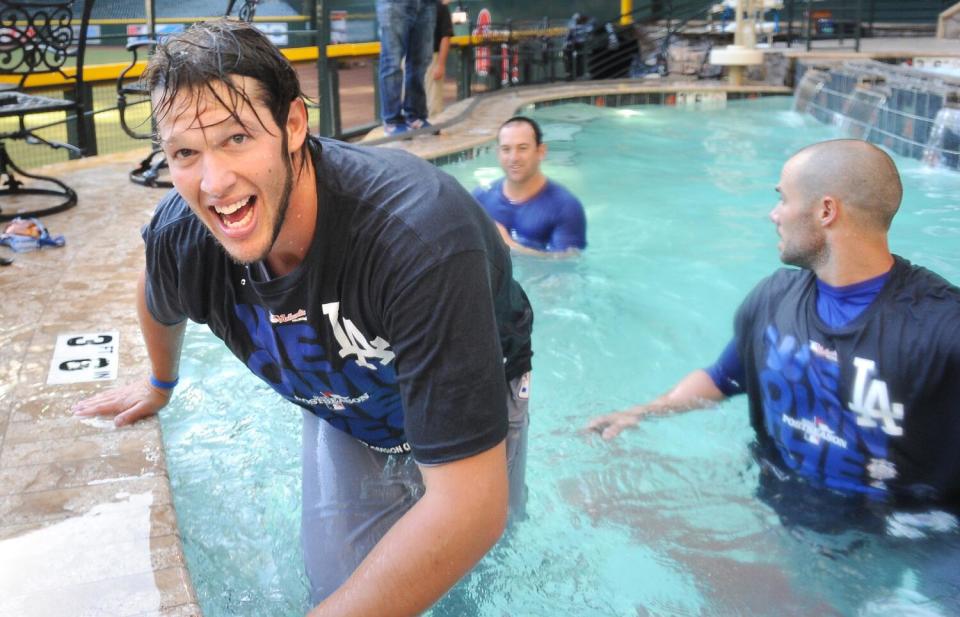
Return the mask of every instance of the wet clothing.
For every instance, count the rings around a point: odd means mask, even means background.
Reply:
[[[166,195],[145,231],[148,309],[159,323],[174,324],[188,318],[207,325],[247,367],[288,400],[304,409],[303,548],[313,603],[320,602],[342,584],[384,534],[415,503],[424,490],[417,464],[441,464],[477,454],[507,440],[511,516],[521,515],[526,494],[523,482],[527,430],[526,398],[531,358],[532,310],[522,289],[513,279],[510,258],[495,226],[457,182],[422,160],[401,151],[354,146],[331,140],[311,140],[310,147],[317,178],[318,210],[314,240],[303,263],[285,276],[271,277],[265,264],[236,265],[175,191]]]
[[[830,286],[817,278],[817,298],[816,305],[817,313],[823,323],[832,328],[837,328],[850,322],[871,304],[885,284],[889,276],[888,272],[876,277],[848,286],[838,287]],[[730,396],[744,392],[741,386],[744,382],[743,365],[737,351],[736,340],[731,340],[715,363],[705,369],[713,381],[725,396]]]
[[[412,452],[418,463],[438,464],[472,456],[499,443],[507,435],[506,382],[530,371],[532,311],[523,291],[512,277],[511,261],[493,225],[455,180],[414,156],[394,150],[358,147],[331,140],[311,141],[319,204],[315,239],[302,265],[285,276],[270,279],[261,265],[236,265],[175,191],[168,194],[145,230],[148,308],[159,323],[172,324],[187,318],[208,325],[245,364],[279,394],[377,451],[388,453]]]
[[[881,275],[852,285],[837,287],[829,285],[817,278],[817,313],[826,325],[835,328],[846,324],[854,319],[870,305],[885,285],[889,277],[889,271]]]
[[[307,576],[312,583],[311,600],[315,605],[339,587],[394,524],[419,500],[425,490],[420,470],[409,456],[380,454],[365,447],[308,412],[304,412],[303,455],[303,508],[301,526],[301,539]],[[529,374],[511,381],[507,399],[510,427],[506,443],[509,477],[510,520],[515,521],[523,517],[526,499],[524,479],[527,447]]]
[[[872,302],[847,323],[831,326],[818,313],[818,288],[815,274],[806,270],[782,269],[760,283],[742,303],[735,320],[735,358],[742,362],[742,376],[731,375],[731,349],[726,350],[718,364],[726,364],[727,370],[707,370],[724,394],[748,393],[751,418],[761,448],[776,462],[816,485],[898,503],[960,503],[960,376],[960,290],[933,273],[896,256],[892,271]]]
[[[503,225],[514,240],[527,247],[542,251],[560,252],[565,250],[586,248],[586,219],[583,207],[579,200],[562,186],[549,180],[540,192],[525,202],[511,202],[503,193],[504,179],[500,178],[487,189],[479,187],[472,192],[474,196],[494,220]]]

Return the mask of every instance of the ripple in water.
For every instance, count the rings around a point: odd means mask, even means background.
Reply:
[[[551,107],[534,113],[552,136],[547,173],[579,195],[587,208],[589,250],[576,261],[515,258],[515,269],[536,310],[528,487],[528,515],[430,614],[436,617],[523,615],[631,616],[960,615],[960,533],[931,513],[912,518],[848,512],[845,505],[771,480],[751,451],[753,435],[742,398],[716,409],[648,420],[612,444],[579,432],[590,417],[655,397],[692,368],[711,364],[731,336],[733,312],[754,283],[778,266],[775,232],[767,218],[783,161],[808,143],[836,137],[835,129],[789,111],[790,99],[730,101],[725,109],[700,112],[653,106],[611,110],[580,105]],[[298,542],[300,413],[261,384],[199,327],[189,329],[183,369],[185,385],[162,418],[169,466],[189,565],[207,617],[247,614],[268,617],[304,613],[307,602]],[[894,251],[960,282],[955,196],[960,194],[960,174],[925,169],[918,162],[895,157],[904,174],[905,199],[890,235]],[[468,188],[500,176],[494,151],[473,160],[444,167]]]

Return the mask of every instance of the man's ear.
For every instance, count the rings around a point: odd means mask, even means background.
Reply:
[[[299,151],[302,147],[307,136],[309,119],[308,114],[304,102],[301,98],[297,97],[291,103],[285,129],[287,132],[288,148],[288,152],[292,154]]]
[[[547,148],[548,150],[547,143],[543,142],[537,146],[538,153],[541,161],[544,160],[547,154]]]
[[[819,206],[820,210],[818,214],[819,221],[822,227],[828,227],[833,224],[839,219],[841,204],[839,200],[830,195],[826,195],[821,198]]]

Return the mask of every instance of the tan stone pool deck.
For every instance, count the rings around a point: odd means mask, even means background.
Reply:
[[[68,410],[73,402],[107,385],[45,385],[57,335],[72,332],[120,331],[119,383],[141,377],[149,370],[134,311],[135,279],[144,262],[139,232],[163,191],[130,184],[126,174],[146,151],[91,158],[52,166],[45,169],[77,189],[80,204],[72,210],[43,218],[51,233],[66,235],[66,246],[13,255],[2,247],[0,254],[16,258],[13,265],[0,268],[0,518],[0,615],[19,617],[201,615],[187,570],[170,490],[158,419],[152,418],[118,430],[109,419],[75,419]],[[429,159],[480,147],[491,142],[500,123],[525,105],[539,101],[603,95],[689,91],[790,93],[788,89],[757,85],[732,88],[717,82],[648,82],[634,80],[567,84],[506,89],[474,103],[465,100],[447,110],[440,120],[459,118],[438,136],[419,137],[398,145]]]

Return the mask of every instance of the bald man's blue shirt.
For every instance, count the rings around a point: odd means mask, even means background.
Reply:
[[[851,285],[839,287],[831,286],[818,279],[816,281],[818,293],[816,303],[817,314],[826,325],[832,328],[838,328],[852,321],[869,306],[880,292],[889,277],[890,271],[876,277]],[[721,392],[728,397],[744,392],[744,367],[737,351],[736,340],[731,340],[714,364],[704,369]]]
[[[586,224],[585,213],[581,202],[564,187],[548,179],[542,190],[525,202],[511,202],[503,193],[504,180],[500,179],[486,189],[479,187],[472,192],[474,196],[493,219],[505,227],[510,236],[517,242],[527,247],[542,251],[555,252],[586,248]]]

